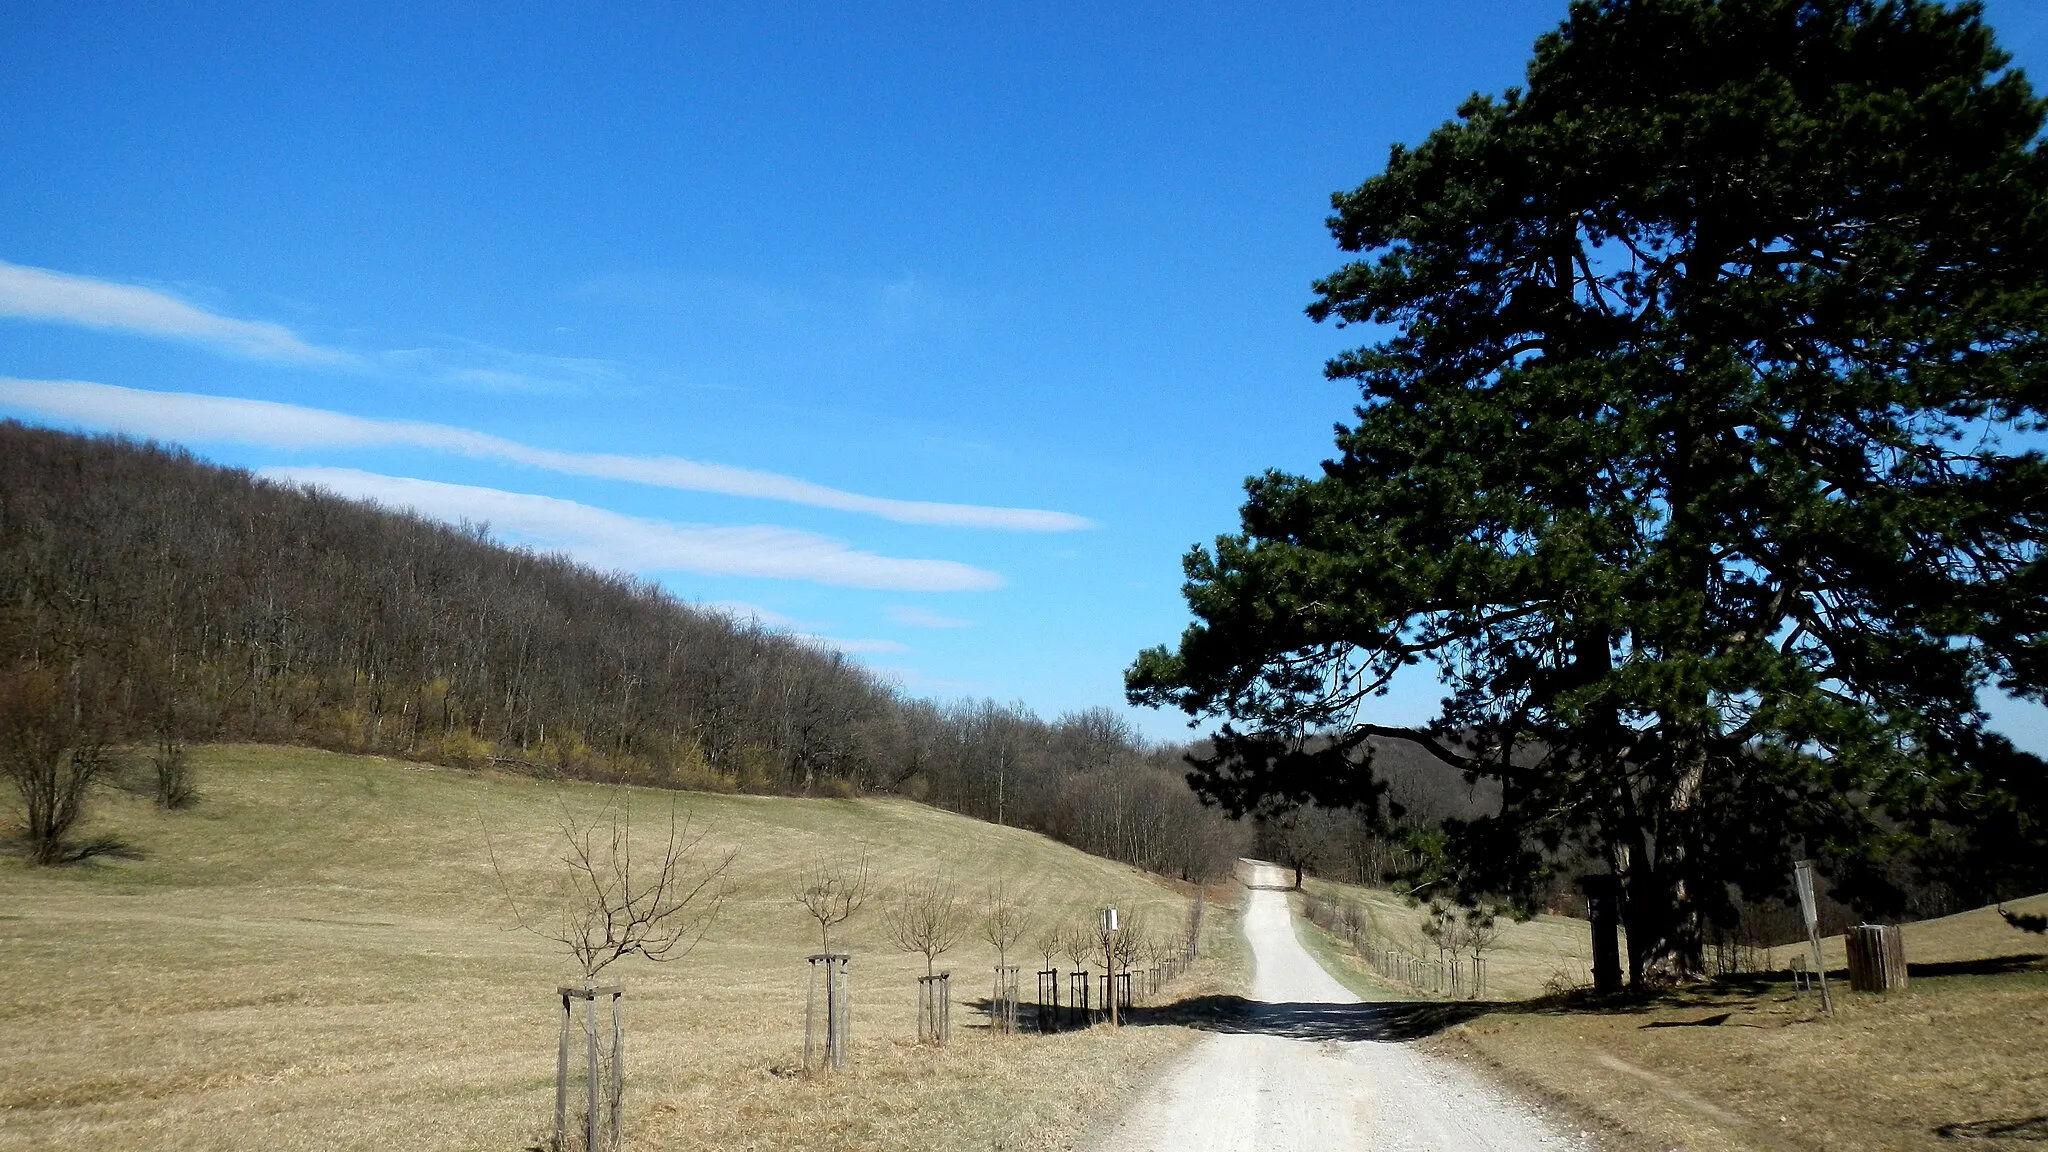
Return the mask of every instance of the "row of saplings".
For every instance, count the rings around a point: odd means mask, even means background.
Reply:
[[[865,851],[852,861],[814,861],[791,882],[790,898],[818,924],[820,951],[809,956],[805,1024],[805,1072],[821,1075],[846,1064],[850,1052],[851,953],[832,947],[832,930],[877,903],[889,939],[899,950],[923,956],[927,973],[916,982],[918,1042],[944,1046],[951,1036],[950,973],[938,970],[938,961],[974,929],[997,953],[986,1010],[992,1032],[1051,1031],[1117,1021],[1139,999],[1156,994],[1193,963],[1204,904],[1198,897],[1180,931],[1148,931],[1142,917],[1107,908],[1086,923],[1036,922],[1031,910],[999,882],[975,905],[944,875],[930,875],[886,891],[880,888]],[[707,852],[704,838],[672,804],[662,850],[635,857],[628,792],[620,791],[593,817],[562,809],[560,824],[569,874],[556,907],[523,905],[499,869],[499,882],[519,926],[568,948],[584,974],[580,983],[559,987],[560,1021],[552,1150],[593,1152],[620,1147],[624,1078],[623,985],[602,983],[599,976],[611,963],[635,954],[654,961],[678,959],[702,940],[716,914],[737,849]],[[1033,1013],[1020,1011],[1019,966],[1009,962],[1029,937],[1041,962]]]
[[[1008,1034],[1021,1030],[1020,966],[1009,962],[1029,934],[1040,960],[1031,1026],[1040,1033],[1087,1025],[1104,1018],[1112,1022],[1140,996],[1151,996],[1178,976],[1194,958],[1203,903],[1197,899],[1184,932],[1170,935],[1149,932],[1139,916],[1124,916],[1108,907],[1091,923],[1034,922],[1030,910],[999,883],[988,890],[976,916],[951,881],[941,875],[916,879],[882,898],[882,915],[889,939],[899,950],[923,956],[927,973],[918,980],[917,1035],[921,1043],[944,1045],[950,1037],[950,973],[937,970],[938,959],[958,944],[972,920],[997,954],[987,1007],[990,1030]],[[792,883],[791,896],[819,925],[820,951],[808,957],[805,1069],[822,1070],[843,1066],[846,1060],[850,1009],[850,954],[831,948],[830,930],[863,909],[875,889],[865,856],[854,864],[813,863]],[[1063,974],[1056,962],[1063,955],[1073,967]]]

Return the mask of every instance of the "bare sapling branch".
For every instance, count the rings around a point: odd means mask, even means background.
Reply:
[[[831,953],[829,935],[832,928],[850,919],[860,911],[872,894],[873,884],[870,853],[863,844],[855,861],[817,859],[805,866],[792,883],[790,896],[819,924],[822,953]]]
[[[1067,933],[1065,927],[1055,922],[1044,926],[1034,940],[1035,951],[1042,956],[1041,971],[1052,970],[1054,966],[1054,959],[1064,946]]]
[[[1117,970],[1124,971],[1131,969],[1141,955],[1146,937],[1146,919],[1141,911],[1132,910],[1124,917],[1119,930],[1111,935],[1110,948],[1115,958]]]
[[[1088,964],[1092,956],[1100,954],[1092,928],[1084,923],[1075,923],[1067,926],[1060,934],[1059,947],[1075,969],[1082,969]]]
[[[884,906],[884,921],[891,940],[899,950],[923,955],[927,962],[927,977],[933,976],[937,957],[950,950],[958,941],[960,922],[959,900],[952,880],[941,876],[915,880],[897,892]]]
[[[486,824],[486,843],[494,873],[519,928],[568,949],[587,983],[613,963],[635,954],[656,963],[683,958],[703,939],[724,900],[726,882],[739,849],[711,850],[677,800],[671,796],[665,838],[658,844],[635,848],[630,789],[616,788],[597,812],[584,817],[564,803],[557,818],[563,852],[551,908],[522,907],[499,861]]]
[[[984,903],[980,927],[982,936],[997,951],[999,966],[1007,967],[1007,955],[1026,932],[1029,922],[1028,912],[1022,904],[1011,896],[1006,883],[1000,880],[989,888]]]

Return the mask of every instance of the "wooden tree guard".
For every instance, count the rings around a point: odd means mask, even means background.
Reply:
[[[1017,966],[1000,965],[995,967],[992,993],[989,1012],[992,1031],[1002,1033],[1014,1033],[1018,1030],[1019,970]]]
[[[918,1039],[920,1043],[947,1044],[950,1034],[950,973],[939,974],[918,978],[919,990],[918,1013]]]
[[[1088,971],[1084,968],[1069,972],[1069,1009],[1073,1022],[1082,1027],[1088,1027],[1091,1022],[1090,982]]]
[[[1106,1011],[1112,1007],[1111,998],[1113,991],[1115,998],[1113,1007],[1120,1011],[1128,1011],[1133,1005],[1132,971],[1127,969],[1113,975],[1106,973],[1101,977],[1103,1003]]]
[[[1058,1028],[1058,1016],[1061,1005],[1059,972],[1057,967],[1037,972],[1037,1023],[1040,1032],[1052,1032]]]
[[[1846,936],[1850,986],[1853,991],[1870,992],[1905,991],[1909,981],[1901,929],[1896,925],[1861,924],[1850,928]]]
[[[846,1064],[850,1041],[850,953],[827,952],[808,956],[810,977],[808,986],[805,1037],[805,1068],[838,1069]],[[819,1011],[821,998],[824,1011],[821,1020]]]
[[[551,1144],[552,1152],[570,1152],[567,1107],[573,1000],[585,1001],[586,1092],[587,1110],[583,1134],[585,1152],[603,1152],[619,1148],[622,1116],[623,1062],[622,985],[599,987],[558,987],[562,1012],[559,1042],[554,1129]],[[601,1079],[596,1003],[600,997],[610,998],[612,1035],[608,1076]]]

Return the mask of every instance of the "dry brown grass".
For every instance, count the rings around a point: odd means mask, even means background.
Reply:
[[[1905,1149],[2040,1147],[2040,1132],[2029,1142],[1964,1137],[2000,1123],[2048,1117],[2048,968],[2037,962],[2017,972],[1915,978],[1910,993],[1890,997],[1842,992],[1834,1021],[1819,1018],[1817,996],[1795,997],[1784,985],[1674,997],[1630,1012],[1501,1011],[1455,1026],[1436,1042],[1496,1065],[1510,1077],[1595,1117],[1622,1147],[1684,1148],[1706,1152],[1740,1149]]]
[[[1591,944],[1587,921],[1561,916],[1539,915],[1524,923],[1500,918],[1501,934],[1497,944],[1486,953],[1487,996],[1496,999],[1523,999],[1541,995],[1556,981],[1570,986],[1590,982]],[[1416,957],[1433,958],[1437,950],[1422,934],[1423,911],[1387,889],[1337,883],[1311,878],[1304,883],[1305,891],[1330,898],[1356,902],[1366,910],[1376,933]],[[1320,957],[1326,964],[1361,973],[1366,970],[1339,945]],[[1417,995],[1414,989],[1393,985],[1386,994]],[[1371,989],[1382,985],[1371,977]]]
[[[120,794],[102,798],[100,826],[134,841],[148,856],[54,871],[0,865],[0,1147],[250,1148],[526,1148],[544,1138],[552,1100],[555,986],[571,974],[565,951],[509,928],[482,840],[486,824],[516,886],[537,891],[549,870],[551,820],[560,803],[595,805],[596,792],[300,750],[228,746],[199,753],[201,807],[167,815]],[[1043,915],[1082,917],[1104,902],[1145,909],[1157,924],[1178,923],[1186,897],[1154,878],[1014,829],[996,828],[903,801],[685,796],[711,844],[742,847],[730,901],[703,947],[677,964],[628,963],[628,1144],[634,1148],[1059,1148],[1143,1081],[1154,1062],[1189,1039],[1172,1027],[1005,1039],[973,1026],[991,956],[970,945],[944,958],[955,974],[957,1042],[942,1052],[913,1045],[915,960],[887,949],[874,911],[855,918],[842,938],[854,953],[854,1067],[829,1081],[800,1076],[804,955],[815,949],[815,928],[787,897],[789,877],[811,856],[869,844],[884,883],[945,869],[970,893],[1001,875]],[[1231,987],[1243,958],[1220,908],[1202,967],[1173,993]],[[637,797],[638,820],[665,825],[667,795]]]
[[[1508,1081],[1564,1105],[1617,1148],[1685,1149],[1691,1152],[2042,1148],[2048,1133],[2048,939],[2013,929],[1990,908],[1904,926],[1907,954],[1915,969],[1908,994],[1880,996],[1847,992],[1841,937],[1823,940],[1824,955],[1834,972],[1838,1017],[1821,1019],[1817,995],[1797,996],[1782,978],[1755,978],[1665,996],[1621,1008],[1597,1009],[1556,997],[1487,1006],[1443,1006],[1444,1021],[1462,1019],[1426,1044],[1490,1066]],[[1547,917],[1508,929],[1494,960],[1495,992],[1534,994],[1552,970],[1583,976],[1589,957],[1585,922]],[[1306,921],[1296,922],[1303,941],[1332,972],[1368,999],[1410,999],[1412,992],[1377,980],[1349,949]],[[1383,891],[1311,883],[1312,888],[1370,903],[1386,933],[1420,953],[1419,913]],[[2015,913],[2048,913],[2048,894],[2007,904]],[[1779,947],[1763,959],[1782,968],[1796,950]]]

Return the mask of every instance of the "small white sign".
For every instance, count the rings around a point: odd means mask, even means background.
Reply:
[[[1117,908],[1112,907],[1104,910],[1101,916],[1101,927],[1103,932],[1112,933],[1118,931],[1119,925]]]

